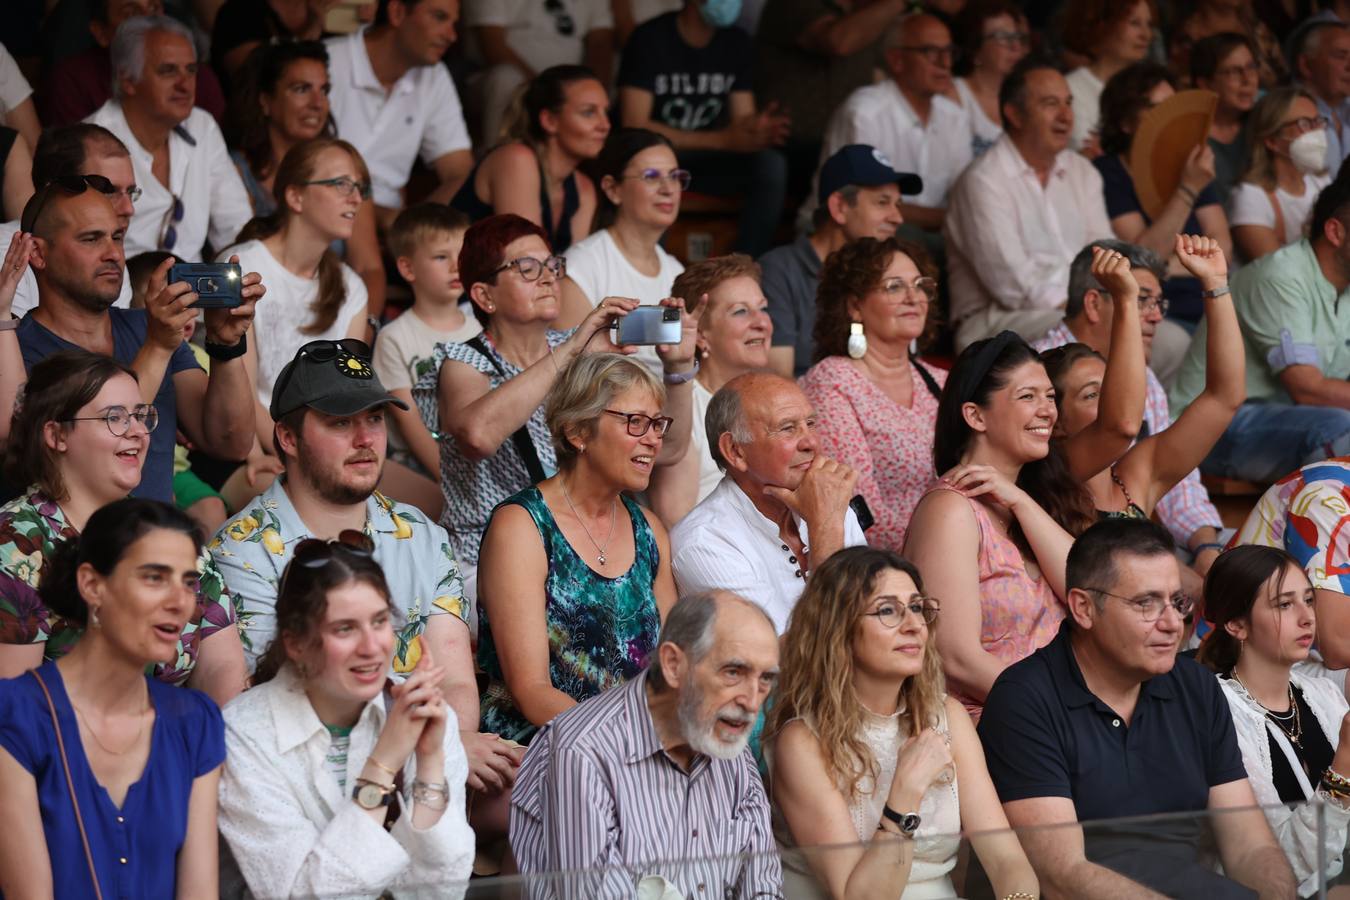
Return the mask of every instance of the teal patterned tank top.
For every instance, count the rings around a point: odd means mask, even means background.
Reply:
[[[636,502],[620,495],[631,522],[636,550],[635,561],[626,572],[612,579],[598,574],[577,554],[560,530],[537,487],[532,486],[505,500],[498,508],[515,503],[529,512],[539,532],[549,562],[545,593],[551,683],[558,690],[580,702],[641,673],[657,646],[660,624],[653,583],[659,566],[659,551],[648,522]],[[525,744],[537,729],[518,710],[504,681],[488,616],[480,603],[479,662],[489,681],[481,699],[482,730]]]

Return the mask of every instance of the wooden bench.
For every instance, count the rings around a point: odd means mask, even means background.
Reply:
[[[1202,473],[1201,480],[1220,515],[1224,527],[1241,528],[1247,517],[1269,485],[1207,475]]]

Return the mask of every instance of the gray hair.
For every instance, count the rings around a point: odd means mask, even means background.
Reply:
[[[1091,273],[1093,248],[1098,247],[1119,253],[1129,260],[1131,268],[1143,268],[1149,271],[1161,282],[1166,279],[1166,267],[1161,257],[1152,249],[1114,239],[1096,241],[1084,247],[1075,257],[1070,266],[1067,303],[1065,309],[1065,318],[1073,318],[1082,313],[1086,294],[1090,289],[1105,293],[1103,286]]]
[[[122,79],[138,82],[143,78],[145,66],[145,47],[149,34],[159,31],[167,32],[181,37],[186,40],[196,53],[196,45],[191,31],[179,21],[166,15],[134,17],[125,21],[118,27],[110,47],[112,71],[112,89],[114,97],[120,100],[122,96]]]
[[[716,392],[711,399],[705,414],[705,428],[709,452],[713,460],[721,471],[725,472],[728,467],[719,447],[720,438],[723,433],[730,433],[735,441],[740,444],[746,444],[753,440],[744,412],[741,393],[739,386],[729,383]]]
[[[555,450],[560,469],[566,469],[575,463],[580,451],[568,438],[568,431],[589,430],[617,395],[634,387],[643,387],[650,391],[659,405],[664,405],[666,392],[663,384],[645,365],[621,354],[609,353],[589,353],[577,357],[563,369],[545,400],[545,418]]]
[[[715,589],[681,597],[668,614],[659,636],[658,645],[670,643],[680,648],[694,665],[702,660],[712,649],[717,612],[723,603],[732,602],[739,603],[760,613],[770,628],[774,628],[772,620],[759,604],[729,591]],[[658,657],[649,664],[647,677],[654,690],[660,691],[669,688]]]

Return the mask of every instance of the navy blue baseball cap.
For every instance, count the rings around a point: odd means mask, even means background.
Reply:
[[[898,172],[884,153],[872,146],[863,144],[851,144],[843,147],[828,158],[821,167],[818,186],[818,199],[821,204],[825,203],[831,194],[848,186],[872,187],[889,184],[896,184],[903,195],[917,195],[923,191],[923,181],[917,174]]]

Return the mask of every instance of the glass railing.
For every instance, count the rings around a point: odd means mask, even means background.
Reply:
[[[889,874],[879,892],[867,896],[927,900],[959,896],[968,900],[999,900],[1022,890],[1038,897],[1052,886],[1055,897],[1121,897],[1131,880],[1166,896],[1210,900],[1261,896],[1292,876],[1298,897],[1350,899],[1350,881],[1340,874],[1346,839],[1346,814],[1316,802],[1293,806],[1099,820],[1086,823],[950,835],[922,835],[916,842],[908,882]],[[882,871],[895,872],[896,846],[881,839],[873,843],[795,848],[694,859],[663,859],[658,849],[650,861],[606,867],[495,877],[393,890],[393,897],[464,898],[468,900],[592,900],[598,898],[653,900],[751,900],[755,898],[829,898],[820,878],[844,878],[870,853]],[[1275,822],[1283,853],[1259,852],[1259,835],[1270,833],[1268,822]],[[1069,867],[1066,863],[1084,859],[1094,865]]]

